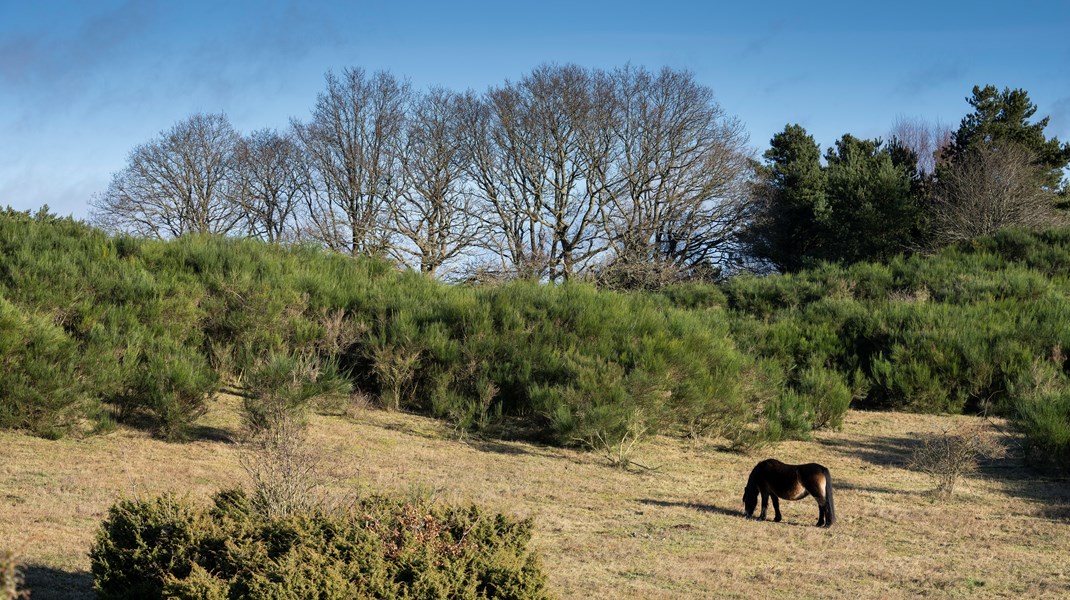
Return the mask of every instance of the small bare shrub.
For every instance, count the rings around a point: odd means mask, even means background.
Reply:
[[[686,274],[676,265],[668,261],[656,259],[629,259],[619,258],[603,268],[595,277],[596,284],[601,288],[612,290],[638,290],[655,292],[663,289],[670,285],[686,280]]]
[[[320,500],[318,490],[323,482],[318,472],[318,459],[308,444],[305,423],[293,414],[283,413],[272,416],[271,426],[247,435],[243,443],[243,448],[239,455],[240,464],[250,478],[252,486],[250,502],[257,512],[271,518],[285,516],[306,511],[316,506]]]
[[[951,496],[958,481],[964,476],[976,470],[980,460],[999,457],[1003,450],[983,423],[962,426],[927,437],[919,448],[915,449],[910,462],[910,467],[926,474],[935,482],[934,494],[945,498]]]
[[[0,600],[15,600],[23,598],[28,598],[28,593],[18,590],[22,582],[21,576],[18,570],[19,565],[17,560],[12,552],[5,550],[0,552]]]
[[[384,407],[390,410],[399,410],[404,402],[408,402],[415,394],[415,376],[420,362],[421,350],[408,348],[401,345],[386,344],[372,349],[373,368],[382,385],[382,402]]]
[[[285,516],[310,509],[321,501],[317,492],[322,480],[317,473],[317,458],[307,443],[306,418],[309,404],[316,398],[345,397],[350,393],[350,384],[339,376],[332,363],[322,364],[308,357],[274,356],[250,376],[247,386],[250,396],[243,405],[243,448],[240,454],[240,462],[252,482],[251,503],[255,510],[268,517]]]

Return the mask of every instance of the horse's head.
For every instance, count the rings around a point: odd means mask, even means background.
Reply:
[[[756,486],[752,487],[745,487],[743,496],[744,512],[746,517],[751,518],[757,506],[758,496],[758,490]]]

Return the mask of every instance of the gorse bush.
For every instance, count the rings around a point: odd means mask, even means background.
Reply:
[[[1016,419],[1025,436],[1030,458],[1040,465],[1059,467],[1064,470],[1070,470],[1070,380],[1067,376],[1066,359],[1059,347],[1049,360],[1039,360],[1035,362],[1029,372],[1025,373],[1015,387],[1013,408]]]
[[[241,490],[217,493],[210,508],[168,496],[142,500],[122,500],[111,508],[90,553],[95,590],[100,598],[516,598],[547,598],[546,579],[537,556],[529,550],[533,522],[488,514],[474,506],[447,508],[421,501],[379,496],[365,497],[350,506],[329,512],[316,510],[269,518],[258,513]]]
[[[279,357],[300,357],[305,368],[331,375],[320,382],[346,381],[390,408],[426,412],[490,434],[512,431],[562,444],[580,444],[596,435],[612,443],[641,429],[644,436],[660,432],[732,429],[721,424],[748,418],[739,381],[749,363],[730,340],[728,321],[722,312],[677,309],[661,296],[600,292],[587,285],[548,286],[523,281],[485,288],[448,286],[371,259],[356,259],[305,247],[281,248],[247,240],[191,236],[168,242],[112,237],[69,219],[9,212],[0,219],[0,292],[22,318],[43,320],[20,328],[41,337],[51,330],[54,357],[42,352],[32,357],[77,373],[61,381],[80,381],[86,402],[107,405],[122,418],[144,416],[165,438],[187,438],[209,395],[225,381],[268,384],[250,392],[245,415],[255,422],[271,404],[301,404],[304,391],[273,380],[272,368],[287,376]],[[40,410],[39,426],[11,417],[6,424],[43,431],[60,423],[57,413]],[[45,408],[44,398],[77,398],[45,391],[56,382],[40,378],[28,403]],[[717,295],[679,287],[668,292],[702,305],[717,304]]]
[[[852,407],[954,413],[968,411],[1001,414],[1017,419],[1037,453],[1059,460],[1070,444],[1063,435],[1070,420],[1063,401],[1070,364],[1064,358],[1047,362],[1058,376],[1039,388],[1028,382],[1035,363],[1068,346],[1070,313],[1070,231],[1027,233],[1007,230],[999,235],[950,248],[933,257],[893,258],[887,265],[857,264],[847,267],[828,265],[786,276],[736,278],[722,286],[732,318],[734,336],[746,352],[775,361],[786,371],[789,392],[766,411],[785,430],[806,431],[806,411],[804,375],[816,368],[834,372],[851,391]],[[827,399],[844,396],[838,384],[818,395]]]
[[[247,373],[243,381],[246,392],[242,405],[242,422],[247,434],[254,436],[264,430],[269,429],[281,420],[288,419],[303,422],[312,402],[318,401],[330,406],[336,398],[348,396],[351,391],[351,383],[339,372],[334,360],[317,360],[313,357],[281,354],[272,354],[265,359],[263,363]]]
[[[974,411],[1018,417],[1031,438],[1062,449],[1059,421],[1065,385],[1039,395],[1021,383],[1037,361],[1070,344],[1070,231],[1028,233],[1012,231],[946,249],[935,256],[894,257],[885,264],[823,265],[787,276],[736,277],[720,285],[673,284],[651,292],[612,292],[581,284],[547,285],[523,280],[483,287],[442,284],[373,259],[348,257],[308,247],[279,247],[248,240],[190,236],[167,242],[111,237],[74,220],[9,211],[0,215],[0,350],[0,389],[9,400],[0,407],[0,424],[51,436],[109,425],[109,416],[142,417],[164,437],[188,437],[208,398],[221,384],[272,380],[271,368],[286,376],[282,359],[303,361],[301,368],[326,375],[322,383],[339,382],[391,409],[423,412],[489,435],[520,435],[558,444],[622,448],[621,442],[656,434],[723,435],[740,447],[807,435],[812,428],[837,427],[848,407],[951,413]],[[301,388],[285,384],[273,396],[252,390],[247,417],[275,403],[300,405]],[[1065,380],[1070,364],[1065,359],[1055,367]]]
[[[82,383],[86,367],[79,352],[78,345],[58,327],[41,315],[27,314],[0,296],[0,427],[25,429],[42,436],[56,437],[72,427],[92,406],[88,391]]]

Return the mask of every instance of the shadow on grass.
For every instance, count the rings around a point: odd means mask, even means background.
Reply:
[[[735,517],[739,518],[743,518],[744,516],[741,508],[734,509],[730,509],[715,505],[710,504],[670,501],[665,501],[650,499],[640,499],[637,503],[650,506],[684,508],[703,512]]]
[[[482,452],[507,455],[533,455],[533,452],[526,448],[515,444],[511,444],[496,440],[471,436],[464,440],[467,445]]]
[[[915,492],[902,489],[882,486],[868,486],[855,484],[833,477],[833,486],[834,490],[844,490],[882,494],[902,495],[909,494],[917,494]]]
[[[234,433],[228,429],[219,427],[204,425],[194,426],[191,432],[191,439],[199,441],[209,441],[230,444],[236,443]]]
[[[95,597],[92,590],[92,577],[90,573],[79,571],[67,571],[39,565],[30,564],[23,567],[21,571],[24,581],[24,588],[29,591],[31,600],[44,600],[91,599]]]
[[[638,503],[650,506],[685,508],[698,511],[732,517],[744,520],[760,522],[756,519],[747,519],[742,512],[742,507],[734,509],[725,508],[717,505],[685,502],[665,501],[650,499],[640,499]],[[789,507],[786,511],[785,502],[781,502],[781,508],[785,518],[779,523],[775,523],[772,519],[772,509],[770,505],[769,512],[770,517],[766,520],[771,524],[793,526],[800,527],[813,527],[813,522],[807,521],[805,516],[793,514]],[[809,503],[810,507],[816,508],[813,503]]]
[[[1009,456],[983,463],[974,476],[998,482],[1008,494],[1027,500],[1035,506],[1035,514],[1043,518],[1061,521],[1070,521],[1070,479],[1054,475],[1048,471],[1027,466],[1019,456]]]
[[[1027,500],[1035,505],[1035,514],[1043,518],[1064,521],[1070,520],[1070,479],[1028,466],[1021,454],[1009,446],[1005,455],[1000,458],[982,460],[978,470],[970,476],[999,483],[1008,495]],[[875,437],[863,440],[822,439],[819,443],[842,456],[860,459],[879,467],[908,469],[914,450],[922,446],[925,434],[890,437]],[[879,493],[900,494],[908,492],[880,486],[868,486],[856,485],[836,479],[833,467],[834,486],[838,488]],[[1005,445],[1012,445],[1013,436],[1009,436]]]
[[[820,444],[842,455],[863,460],[877,466],[906,468],[915,449],[921,446],[923,438],[920,434],[916,437],[912,436],[888,437],[875,437],[864,440],[852,440],[826,439],[818,440]]]

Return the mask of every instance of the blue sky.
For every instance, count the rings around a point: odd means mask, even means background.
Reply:
[[[1026,88],[1042,115],[1052,116],[1047,133],[1070,141],[1070,1],[964,2],[916,1],[878,2],[684,2],[672,0],[594,2],[549,0],[541,2],[381,2],[249,1],[0,0],[0,204],[31,210],[47,203],[56,213],[85,218],[87,204],[125,164],[129,151],[194,112],[225,112],[240,131],[286,126],[291,117],[305,119],[323,85],[324,72],[351,66],[390,70],[422,88],[432,85],[479,90],[520,77],[544,61],[610,68],[626,64],[689,69],[714,92],[723,109],[745,122],[754,149],[763,150],[771,136],[789,122],[803,124],[825,148],[847,131],[861,137],[885,136],[898,115],[956,126],[968,109],[964,99],[976,83]]]

